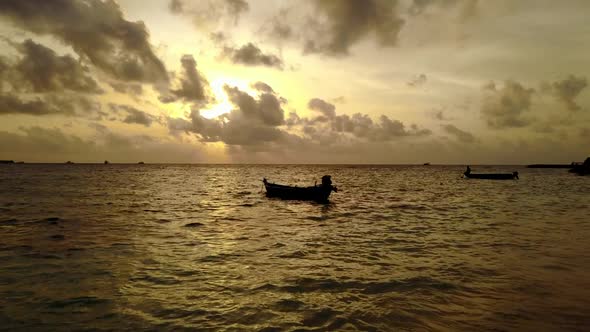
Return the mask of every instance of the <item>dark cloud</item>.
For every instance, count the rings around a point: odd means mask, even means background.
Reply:
[[[42,35],[51,35],[72,47],[75,51],[84,61],[88,60],[96,67],[118,79],[149,82],[156,82],[167,81],[168,77],[164,65],[155,54],[148,40],[149,34],[143,22],[131,22],[124,19],[123,14],[118,4],[114,1],[87,0],[83,1],[53,0],[36,1],[32,2],[17,0],[2,0],[0,4],[0,15],[10,19],[17,27]]]
[[[411,81],[407,83],[408,86],[415,87],[419,87],[427,83],[427,77],[425,74],[421,74],[416,76],[411,80]]]
[[[253,83],[251,86],[255,89],[262,92],[275,94],[274,93],[274,90],[267,84],[263,82],[258,81],[258,82]]]
[[[535,90],[523,87],[520,83],[514,81],[508,80],[500,90],[492,81],[483,87],[486,94],[482,103],[481,113],[489,127],[499,129],[513,127],[523,127],[529,125],[532,121],[523,116],[529,109],[531,105],[531,96]]]
[[[171,0],[169,4],[169,8],[172,13],[177,14],[182,13],[183,11],[183,5],[182,1],[178,0]]]
[[[334,99],[333,97],[332,102],[336,103],[345,104],[347,101],[345,97],[344,96],[340,96],[335,98]]]
[[[457,12],[457,18],[461,21],[465,21],[477,15],[478,5],[478,0],[413,0],[408,10],[408,13],[413,16],[417,16],[422,15],[431,8],[438,9],[455,9]]]
[[[204,77],[197,69],[197,64],[192,55],[184,55],[181,59],[181,63],[183,71],[179,80],[178,87],[172,89],[167,93],[160,97],[160,100],[165,103],[173,102],[179,100],[192,103],[203,104],[209,100],[210,94],[208,81]]]
[[[305,118],[301,118],[294,113],[290,114],[287,122],[290,127],[301,125],[304,133],[311,135],[313,139],[318,139],[318,133],[325,140],[329,137],[336,140],[343,139],[337,134],[349,134],[357,138],[375,142],[393,140],[400,137],[409,136],[423,136],[430,135],[432,131],[425,129],[421,129],[414,125],[407,128],[400,120],[393,120],[383,114],[380,118],[378,122],[374,122],[370,116],[366,114],[356,113],[351,116],[347,115],[337,115],[335,105],[318,98],[313,98],[308,103],[308,108],[323,114],[311,119]]]
[[[271,92],[265,92],[259,95],[258,100],[235,87],[224,86],[224,89],[232,103],[238,107],[239,113],[250,119],[259,121],[266,125],[273,126],[278,126],[284,124],[284,111],[282,108],[282,101],[278,96]]]
[[[56,108],[52,105],[47,103],[38,97],[31,100],[22,100],[16,96],[11,94],[7,94],[5,95],[0,95],[0,115],[7,114],[16,114],[40,116],[42,115],[59,114],[64,111]]]
[[[475,137],[470,133],[466,131],[464,131],[451,124],[446,124],[448,125],[441,125],[444,130],[444,131],[451,135],[455,137],[460,141],[466,143],[471,143],[475,141]]]
[[[338,132],[349,133],[358,138],[366,139],[370,141],[387,141],[406,136],[426,136],[431,134],[431,131],[427,129],[420,129],[413,124],[409,129],[399,120],[393,120],[384,115],[381,115],[378,122],[374,122],[367,114],[355,113],[350,117],[347,115],[337,115],[332,122],[332,129]]]
[[[248,11],[249,9],[249,5],[247,1],[243,0],[225,0],[226,7],[230,14],[231,15],[235,16],[237,18],[242,14]]]
[[[75,95],[47,95],[42,98],[41,97],[23,98],[19,96],[11,94],[2,94],[0,97],[0,115],[8,114],[40,116],[51,115],[76,116],[88,116],[92,117],[98,115],[101,108],[100,103],[95,102],[83,96]]]
[[[318,98],[312,98],[308,103],[308,108],[310,109],[321,113],[326,117],[330,119],[334,118],[336,114],[335,111],[335,107],[334,105],[323,100]]]
[[[283,61],[278,56],[271,54],[264,54],[257,46],[252,43],[248,43],[238,48],[234,48],[229,46],[225,46],[222,51],[222,55],[230,59],[233,63],[251,66],[264,66],[277,68],[282,70],[284,65]]]
[[[116,104],[108,104],[113,112],[118,114],[122,114],[123,116],[121,120],[122,122],[130,124],[138,124],[150,127],[151,125],[157,118],[150,114],[128,105]]]
[[[205,161],[204,154],[200,152],[200,147],[195,145],[163,140],[159,138],[145,135],[131,136],[117,134],[98,124],[92,124],[96,131],[92,138],[88,139],[70,134],[59,128],[28,127],[22,128],[17,132],[6,132],[0,131],[0,156],[10,156],[10,159],[38,162],[58,162],[62,163],[68,160],[76,162],[97,162],[102,163],[105,159],[114,162],[122,162],[135,163],[139,161],[152,162],[160,162],[164,161],[174,163],[199,162]]]
[[[78,61],[69,55],[59,56],[51,49],[28,39],[21,44],[18,48],[23,55],[15,66],[15,70],[20,81],[11,83],[18,89],[23,88],[16,85],[25,85],[27,91],[40,92],[45,92],[67,90],[88,93],[100,93],[102,92],[97,83],[89,74],[89,70]]]
[[[110,86],[118,93],[127,94],[131,95],[138,96],[143,94],[143,88],[141,84],[137,83],[114,82],[113,82],[109,82]]]
[[[172,133],[185,132],[195,134],[204,142],[221,142],[236,147],[246,147],[257,151],[299,146],[347,144],[351,142],[386,142],[409,136],[426,136],[431,134],[430,130],[418,128],[415,124],[407,127],[400,121],[391,119],[386,116],[381,116],[378,122],[374,122],[368,115],[358,113],[351,116],[345,115],[337,115],[333,105],[318,98],[310,100],[310,107],[322,115],[311,119],[301,117],[295,112],[290,112],[286,120],[282,106],[284,100],[273,91],[271,87],[265,84],[259,95],[253,97],[234,87],[225,86],[225,90],[230,100],[237,107],[231,112],[212,119],[208,119],[202,116],[198,110],[191,111],[189,119],[173,118],[168,118],[168,127]]]
[[[243,0],[205,0],[194,2],[189,2],[182,0],[171,0],[169,3],[169,9],[174,14],[186,15],[192,18],[196,25],[200,26],[205,23],[216,23],[222,19],[225,15],[233,19],[234,24],[237,24],[241,15],[249,11],[249,5],[247,1]]]
[[[168,126],[172,133],[179,131],[196,134],[205,142],[222,142],[229,145],[251,146],[272,144],[285,139],[289,135],[277,127],[285,124],[281,98],[273,92],[262,92],[255,98],[234,87],[225,86],[224,88],[230,100],[236,107],[232,112],[210,119],[203,117],[197,109],[190,112],[190,120],[175,118],[168,118]],[[259,87],[266,83],[259,82]],[[269,85],[267,90],[273,91]]]
[[[307,22],[310,30],[307,36],[304,49],[305,53],[320,53],[330,55],[348,55],[350,47],[370,35],[374,35],[379,45],[389,47],[395,46],[398,41],[398,35],[404,24],[404,20],[398,15],[398,2],[394,0],[347,0],[329,1],[315,0],[313,3],[318,15],[324,20]]]
[[[227,40],[227,36],[222,32],[213,32],[212,34],[211,32],[209,36],[211,40],[212,41],[216,44],[220,44]]]
[[[577,77],[571,74],[569,77],[561,81],[555,82],[552,85],[554,92],[558,99],[565,103],[568,109],[572,111],[580,110],[580,106],[575,103],[574,99],[588,86],[588,80],[584,77]]]

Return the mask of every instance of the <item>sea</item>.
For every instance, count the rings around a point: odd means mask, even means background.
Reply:
[[[301,165],[17,164],[0,166],[0,331],[478,331],[590,331],[590,177],[575,176],[564,169],[532,169],[521,166],[472,166],[472,173],[519,171],[520,180],[496,181],[461,178],[465,166],[347,165]],[[322,175],[330,175],[339,192],[331,194],[329,204],[266,198],[261,180],[303,186],[319,183]]]

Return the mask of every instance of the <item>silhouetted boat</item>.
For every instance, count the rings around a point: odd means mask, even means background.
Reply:
[[[106,160],[105,159],[104,164],[109,164],[109,162],[110,161]]]
[[[273,197],[290,200],[309,200],[323,203],[328,202],[328,198],[332,191],[337,191],[336,187],[332,185],[331,178],[328,174],[322,177],[322,184],[308,187],[302,187],[283,185],[271,183],[264,178],[263,182],[265,186],[267,197]]]
[[[74,162],[70,161],[68,161],[64,164],[74,164]]]
[[[13,164],[16,163],[12,160],[0,160],[0,164]]]
[[[141,161],[139,162],[137,163],[141,165],[145,164],[143,161]]]
[[[432,165],[428,162],[427,162],[422,165],[426,166],[428,166]]]
[[[586,175],[590,174],[590,157],[589,157],[582,163],[572,163],[572,168],[568,171],[574,173],[575,173],[579,175]]]
[[[518,172],[515,172],[511,173],[464,173],[465,178],[476,179],[480,179],[501,180],[510,180],[519,179],[518,174]]]

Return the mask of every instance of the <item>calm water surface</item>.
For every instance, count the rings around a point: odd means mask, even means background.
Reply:
[[[32,165],[0,165],[0,330],[152,330],[373,331],[407,330],[516,331],[588,331],[590,327],[590,177],[578,177],[559,169],[527,169],[520,167],[473,167],[474,171],[520,171],[520,181],[463,180],[460,176],[464,167],[444,166],[220,166],[168,165]],[[266,199],[262,193],[262,176],[279,183],[308,185],[328,173],[341,191],[331,195],[331,205]]]

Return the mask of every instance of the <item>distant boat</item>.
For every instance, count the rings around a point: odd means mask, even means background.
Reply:
[[[289,200],[309,200],[324,203],[328,202],[328,198],[332,191],[337,191],[336,187],[332,185],[331,178],[328,174],[322,177],[322,184],[308,187],[304,187],[290,186],[271,183],[264,178],[263,182],[265,186],[267,197],[274,197]]]
[[[508,180],[519,179],[518,174],[519,173],[515,171],[511,173],[471,173],[471,170],[469,166],[467,166],[467,170],[463,173],[465,178],[478,179],[503,180]]]
[[[70,161],[68,161],[64,164],[74,164],[74,162]]]
[[[582,163],[572,163],[572,168],[568,171],[574,173],[575,173],[579,175],[586,175],[590,174],[590,157],[589,157]]]
[[[0,164],[14,164],[14,161],[12,160],[0,160]]]
[[[110,161],[106,160],[105,159],[104,164],[109,164],[109,162]]]
[[[145,162],[141,161],[137,163],[143,165],[144,163]]]
[[[428,166],[432,165],[428,162],[427,162],[422,165],[426,166]]]

